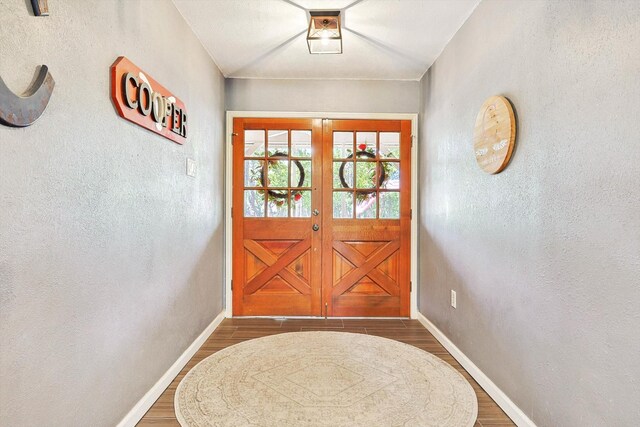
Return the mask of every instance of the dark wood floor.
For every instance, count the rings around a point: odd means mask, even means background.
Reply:
[[[508,426],[514,425],[508,417],[460,365],[417,320],[409,320],[393,319],[389,320],[363,319],[288,319],[284,320],[245,318],[235,318],[224,320],[145,415],[137,426],[179,426],[174,414],[174,393],[179,383],[187,372],[203,359],[224,348],[251,339],[286,332],[317,330],[326,330],[369,334],[389,338],[409,344],[429,352],[439,357],[461,372],[474,388],[478,399],[478,419],[475,427]]]

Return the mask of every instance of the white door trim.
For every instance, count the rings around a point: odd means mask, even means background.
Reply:
[[[417,213],[417,185],[418,127],[418,113],[401,114],[395,113],[339,113],[317,112],[288,112],[266,111],[226,111],[225,148],[225,262],[225,311],[226,317],[233,317],[233,310],[231,286],[232,270],[232,220],[231,216],[232,198],[232,176],[233,152],[230,148],[232,144],[233,120],[238,117],[249,118],[312,118],[335,119],[366,119],[389,120],[410,120],[412,124],[411,179],[411,208],[413,213],[411,224],[411,279],[412,287],[410,297],[410,317],[416,319],[418,314],[417,303]]]

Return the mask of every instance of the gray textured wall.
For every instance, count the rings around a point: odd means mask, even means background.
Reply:
[[[34,126],[23,129],[0,128],[0,424],[15,426],[110,426],[116,424],[158,379],[222,309],[223,225],[223,135],[224,79],[170,1],[50,0],[51,16],[38,18],[28,15],[27,0],[0,0],[0,76],[18,93],[28,86],[37,64],[48,64],[57,84],[47,111]],[[109,67],[119,55],[125,55],[184,101],[188,109],[190,137],[183,147],[119,118],[110,100]],[[193,156],[199,167],[196,179],[185,175],[185,159]]]
[[[226,110],[251,111],[322,112],[392,113],[418,113],[420,106],[420,81],[330,80],[237,79],[226,79]]]
[[[486,0],[481,3],[423,79],[420,168],[420,309],[539,426],[637,426],[640,412],[640,234],[640,1],[502,1]],[[513,101],[518,119],[517,147],[509,167],[493,177],[482,172],[475,163],[472,139],[475,117],[484,99],[497,93]],[[458,309],[449,308],[449,290],[458,291]]]

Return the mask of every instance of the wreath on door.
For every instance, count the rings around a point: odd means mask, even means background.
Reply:
[[[282,166],[278,159],[283,159],[288,160],[288,153],[276,152],[265,162],[263,161],[251,170],[251,176],[253,181],[258,181],[261,187],[265,187],[265,183],[268,183],[268,172],[270,168],[277,168]],[[284,205],[288,196],[288,191],[282,191],[267,189],[267,200],[274,203],[278,206]],[[305,180],[305,171],[300,161],[296,160],[289,160],[297,167],[299,174],[299,178],[296,187],[302,187]],[[291,194],[294,201],[297,202],[302,199],[302,191],[292,191]],[[257,190],[261,193],[264,194],[264,190]]]
[[[369,147],[368,149],[366,144],[360,144],[357,151],[348,155],[345,161],[342,162],[339,169],[339,177],[342,188],[349,189],[353,189],[347,182],[344,175],[346,165],[350,162],[346,161],[354,158],[358,159],[361,158],[376,159],[376,154],[374,148]],[[379,169],[380,171],[378,179],[378,187],[381,188],[392,171],[390,163],[386,162],[378,162],[375,164],[380,165]],[[378,190],[374,189],[362,190],[358,189],[356,192],[356,199],[359,201],[365,201],[376,196]],[[376,172],[374,168],[373,172],[374,176]],[[349,153],[352,150],[348,150]],[[370,178],[374,178],[372,175]]]

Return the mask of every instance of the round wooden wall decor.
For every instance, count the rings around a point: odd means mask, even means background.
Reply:
[[[476,160],[481,169],[488,173],[493,174],[501,172],[509,162],[514,148],[516,133],[516,125],[515,118],[511,104],[504,96],[492,96],[484,102],[476,119],[474,133],[474,147]]]

